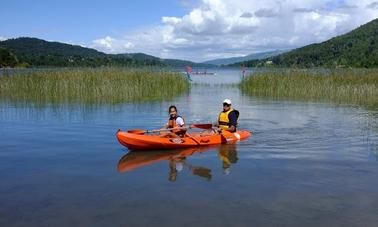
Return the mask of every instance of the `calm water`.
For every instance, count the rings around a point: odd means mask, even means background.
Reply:
[[[327,103],[279,101],[243,96],[237,88],[221,85],[239,82],[238,71],[224,70],[213,76],[192,76],[196,84],[188,97],[177,97],[172,102],[93,106],[70,105],[35,107],[24,104],[0,103],[0,226],[344,226],[378,226],[378,111],[343,105],[335,105]],[[130,153],[116,141],[115,132],[118,128],[125,129],[137,128],[152,129],[161,127],[167,119],[167,107],[175,103],[187,122],[203,122],[214,121],[222,107],[221,103],[224,98],[232,98],[234,105],[241,113],[239,121],[240,127],[254,131],[253,137],[234,145],[225,145],[206,149],[147,153]]]

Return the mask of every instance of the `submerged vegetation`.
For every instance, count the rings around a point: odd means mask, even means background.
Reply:
[[[84,70],[69,70],[50,72],[39,72],[28,75],[12,75],[0,77],[0,97],[14,101],[29,101],[37,103],[70,103],[74,102],[81,103],[114,103],[144,101],[166,100],[189,91],[189,83],[182,75],[165,72],[133,71],[111,68],[107,69],[95,70],[86,69]]]
[[[282,70],[276,70],[260,72],[246,78],[240,83],[240,87],[243,93],[255,96],[263,96],[277,98],[285,98],[307,100],[318,100],[329,101],[339,103],[345,103],[369,106],[378,106],[378,70],[374,69],[345,69],[323,70]]]

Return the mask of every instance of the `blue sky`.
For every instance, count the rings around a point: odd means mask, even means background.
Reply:
[[[68,0],[64,1],[30,0],[0,0],[0,39],[13,38],[23,36],[32,37],[75,44],[93,48],[108,53],[121,53],[142,52],[164,58],[176,58],[197,61],[202,61],[217,58],[241,56],[253,53],[281,49],[290,49],[317,42],[321,42],[351,30],[378,17],[378,0],[262,0],[174,0],[152,1],[141,0],[135,1],[109,1],[92,0],[78,1]]]
[[[71,41],[81,43],[88,43],[96,38],[108,35],[116,35],[138,27],[149,26],[160,23],[162,15],[170,15],[179,16],[184,15],[187,11],[179,1],[172,0],[154,1],[141,0],[135,1],[128,0],[124,1],[119,0],[115,1],[83,0],[85,1],[71,0],[60,1],[46,0],[0,0],[0,20],[7,23],[0,23],[0,36],[7,37],[31,36],[50,40]]]

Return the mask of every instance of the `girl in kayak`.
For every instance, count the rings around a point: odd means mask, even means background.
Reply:
[[[162,137],[182,137],[185,135],[186,131],[185,129],[181,129],[179,128],[185,127],[185,123],[184,118],[178,115],[176,106],[173,105],[169,107],[169,113],[170,119],[169,117],[168,123],[161,129],[172,129],[170,132],[166,133],[162,132]],[[174,129],[177,128],[179,129]]]

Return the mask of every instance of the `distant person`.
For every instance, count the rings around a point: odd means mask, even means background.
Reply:
[[[246,78],[245,77],[247,68],[244,66],[242,66],[242,79]]]
[[[164,136],[162,137],[182,137],[185,135],[186,131],[186,130],[181,128],[185,127],[185,123],[184,118],[178,115],[176,106],[173,105],[169,107],[169,118],[168,123],[161,129],[172,129],[170,132],[166,133],[160,133]]]
[[[191,74],[193,70],[192,71],[192,67],[188,66],[187,65],[185,69],[187,78],[189,81],[192,81],[190,74]]]
[[[222,130],[225,130],[230,132],[234,132],[236,131],[238,116],[239,118],[239,111],[232,108],[231,106],[232,104],[230,99],[225,99],[223,102],[223,111],[219,114],[218,121],[216,125]]]

